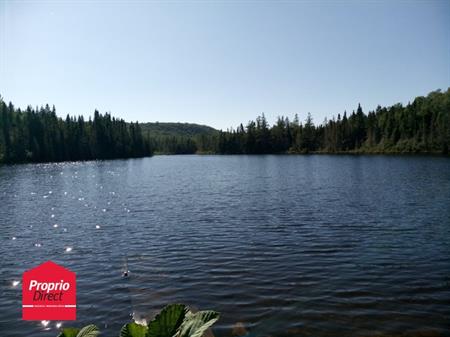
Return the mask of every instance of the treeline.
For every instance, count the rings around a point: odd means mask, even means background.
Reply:
[[[413,102],[406,105],[397,104],[390,107],[382,107],[378,106],[376,110],[365,114],[360,104],[351,114],[344,113],[325,121],[321,124],[315,125],[309,113],[303,122],[297,115],[291,120],[286,117],[279,117],[274,125],[270,126],[264,115],[260,116],[254,121],[250,121],[245,127],[241,124],[237,128],[211,135],[199,135],[191,138],[166,140],[163,149],[171,153],[178,153],[169,149],[172,141],[175,147],[183,148],[182,141],[186,142],[186,149],[191,150],[182,153],[257,154],[284,153],[439,153],[448,154],[450,147],[450,88],[446,92],[436,91],[432,92],[425,97],[417,97]]]
[[[150,142],[155,150],[155,154],[194,154],[198,152],[198,148],[195,136],[177,136],[167,135],[153,136],[153,135],[149,137]]]
[[[318,153],[439,153],[448,154],[450,149],[450,87],[446,92],[436,91],[432,92],[425,97],[418,97],[405,106],[398,104],[388,107],[380,107],[365,114],[360,104],[350,115],[346,112],[320,124],[315,125],[309,113],[303,122],[296,114],[292,120],[286,117],[279,117],[272,127],[263,115],[245,125],[241,124],[235,129],[220,132],[208,127],[189,124],[167,123],[146,123],[144,129],[137,123],[127,123],[108,114],[102,115],[96,110],[93,119],[86,120],[81,116],[76,118],[67,116],[65,120],[56,116],[55,108],[47,106],[33,109],[29,106],[26,110],[16,109],[11,103],[7,104],[0,98],[0,163],[66,161],[139,157],[151,155],[152,153],[179,154],[205,153],[220,154]],[[152,133],[151,129],[159,132]]]
[[[0,96],[0,163],[43,162],[74,161],[81,160],[104,159],[139,157],[151,155],[153,151],[148,137],[144,137],[138,123],[127,123],[123,120],[112,117],[107,113],[103,115],[96,111],[93,118],[85,121],[83,116],[73,117],[67,115],[66,119],[58,118],[54,106],[52,109],[48,106],[33,109],[30,105],[24,112],[19,108],[15,108],[12,103],[6,104]]]
[[[220,132],[209,126],[190,123],[166,123],[157,122],[153,123],[142,123],[141,126],[142,130],[145,134],[149,133],[152,146],[155,150],[155,153],[170,154],[190,154],[198,152],[198,144],[200,144],[200,139],[207,138],[212,141],[215,139],[212,136],[216,135]],[[208,145],[209,150],[214,148],[212,143]],[[203,144],[207,144],[206,140]]]

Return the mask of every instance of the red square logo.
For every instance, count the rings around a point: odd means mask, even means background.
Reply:
[[[51,261],[47,261],[33,269],[24,272],[22,282],[22,318],[25,320],[76,320],[76,277],[75,273]]]

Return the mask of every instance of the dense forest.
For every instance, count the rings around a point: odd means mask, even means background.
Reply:
[[[235,129],[208,136],[202,135],[194,137],[195,145],[191,152],[230,154],[306,153],[437,153],[448,154],[450,147],[450,87],[446,92],[436,91],[432,92],[425,97],[418,97],[405,106],[398,104],[388,107],[377,107],[375,111],[364,113],[362,108],[359,104],[357,109],[348,114],[345,112],[316,126],[309,113],[303,122],[296,114],[292,120],[286,117],[279,117],[274,125],[270,126],[263,114],[254,121],[250,121],[245,127],[241,124]]]
[[[218,135],[219,131],[211,127],[192,123],[166,123],[157,122],[153,123],[144,123],[140,124],[142,130],[146,135],[150,135],[151,144],[156,151],[156,153],[169,154],[191,154],[197,152],[197,143],[196,139],[209,138],[213,141],[215,135]],[[209,148],[213,148],[213,144],[210,144]]]
[[[57,117],[55,109],[48,106],[34,109],[30,107],[23,111],[19,108],[15,108],[11,103],[7,104],[0,98],[0,162],[6,163],[104,159],[138,157],[147,156],[153,153],[180,154],[205,153],[230,154],[309,153],[437,153],[448,154],[450,147],[450,88],[445,92],[438,90],[430,93],[425,97],[418,97],[405,106],[398,104],[388,107],[380,107],[365,114],[360,104],[352,113],[345,112],[316,126],[309,113],[303,122],[296,114],[292,120],[286,117],[279,117],[274,125],[270,125],[263,114],[254,120],[227,131],[217,131],[209,127],[185,123],[128,123],[107,113],[103,115],[96,110],[93,117],[86,122],[82,116],[74,117],[68,116],[64,119]]]
[[[0,98],[0,163],[71,161],[82,160],[139,157],[151,155],[152,151],[149,139],[143,136],[139,123],[127,123],[123,120],[114,118],[109,114],[102,115],[96,110],[93,118],[85,121],[83,116],[75,117],[67,116],[65,120],[56,116],[55,106],[51,109],[48,104],[44,107],[33,109],[30,105],[24,112],[19,108],[15,108],[12,103],[7,104]]]
[[[148,123],[140,123],[141,128],[144,133],[148,132],[154,137],[178,136],[185,137],[193,137],[199,135],[210,135],[217,134],[219,131],[209,126],[192,123],[187,123],[159,122],[150,122]]]

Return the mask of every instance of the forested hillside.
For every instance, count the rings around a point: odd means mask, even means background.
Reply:
[[[0,163],[41,162],[123,158],[147,156],[152,154],[152,149],[149,140],[144,138],[139,123],[133,123],[128,124],[124,120],[116,119],[109,114],[102,115],[96,110],[92,120],[85,121],[82,116],[76,117],[68,116],[64,119],[57,117],[55,109],[48,106],[33,109],[29,106],[26,110],[16,109],[11,102],[7,105],[0,97]]]
[[[190,123],[166,123],[156,122],[154,123],[142,123],[141,126],[143,132],[150,140],[153,147],[157,153],[172,154],[188,154],[197,152],[197,139],[203,138],[213,140],[218,135],[219,131],[213,128],[208,126]],[[210,144],[211,150],[214,146]]]
[[[161,122],[155,122],[153,123],[140,123],[141,128],[144,133],[148,132],[154,137],[176,136],[177,137],[192,137],[200,135],[213,135],[218,133],[219,131],[209,126],[192,123],[183,123]]]

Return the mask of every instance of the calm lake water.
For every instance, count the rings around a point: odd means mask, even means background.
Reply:
[[[183,302],[195,308],[219,310],[223,316],[213,330],[215,336],[232,336],[233,327],[242,326],[253,336],[450,336],[450,159],[434,157],[358,156],[156,156],[152,158],[95,162],[6,166],[0,166],[0,336],[57,336],[56,321],[44,327],[41,322],[25,322],[21,320],[21,284],[13,284],[27,270],[49,259],[77,272],[78,325],[95,322],[107,336],[117,336],[122,324],[134,317],[150,316],[170,302]],[[130,278],[121,277],[127,259]],[[74,325],[63,321],[63,326]]]

